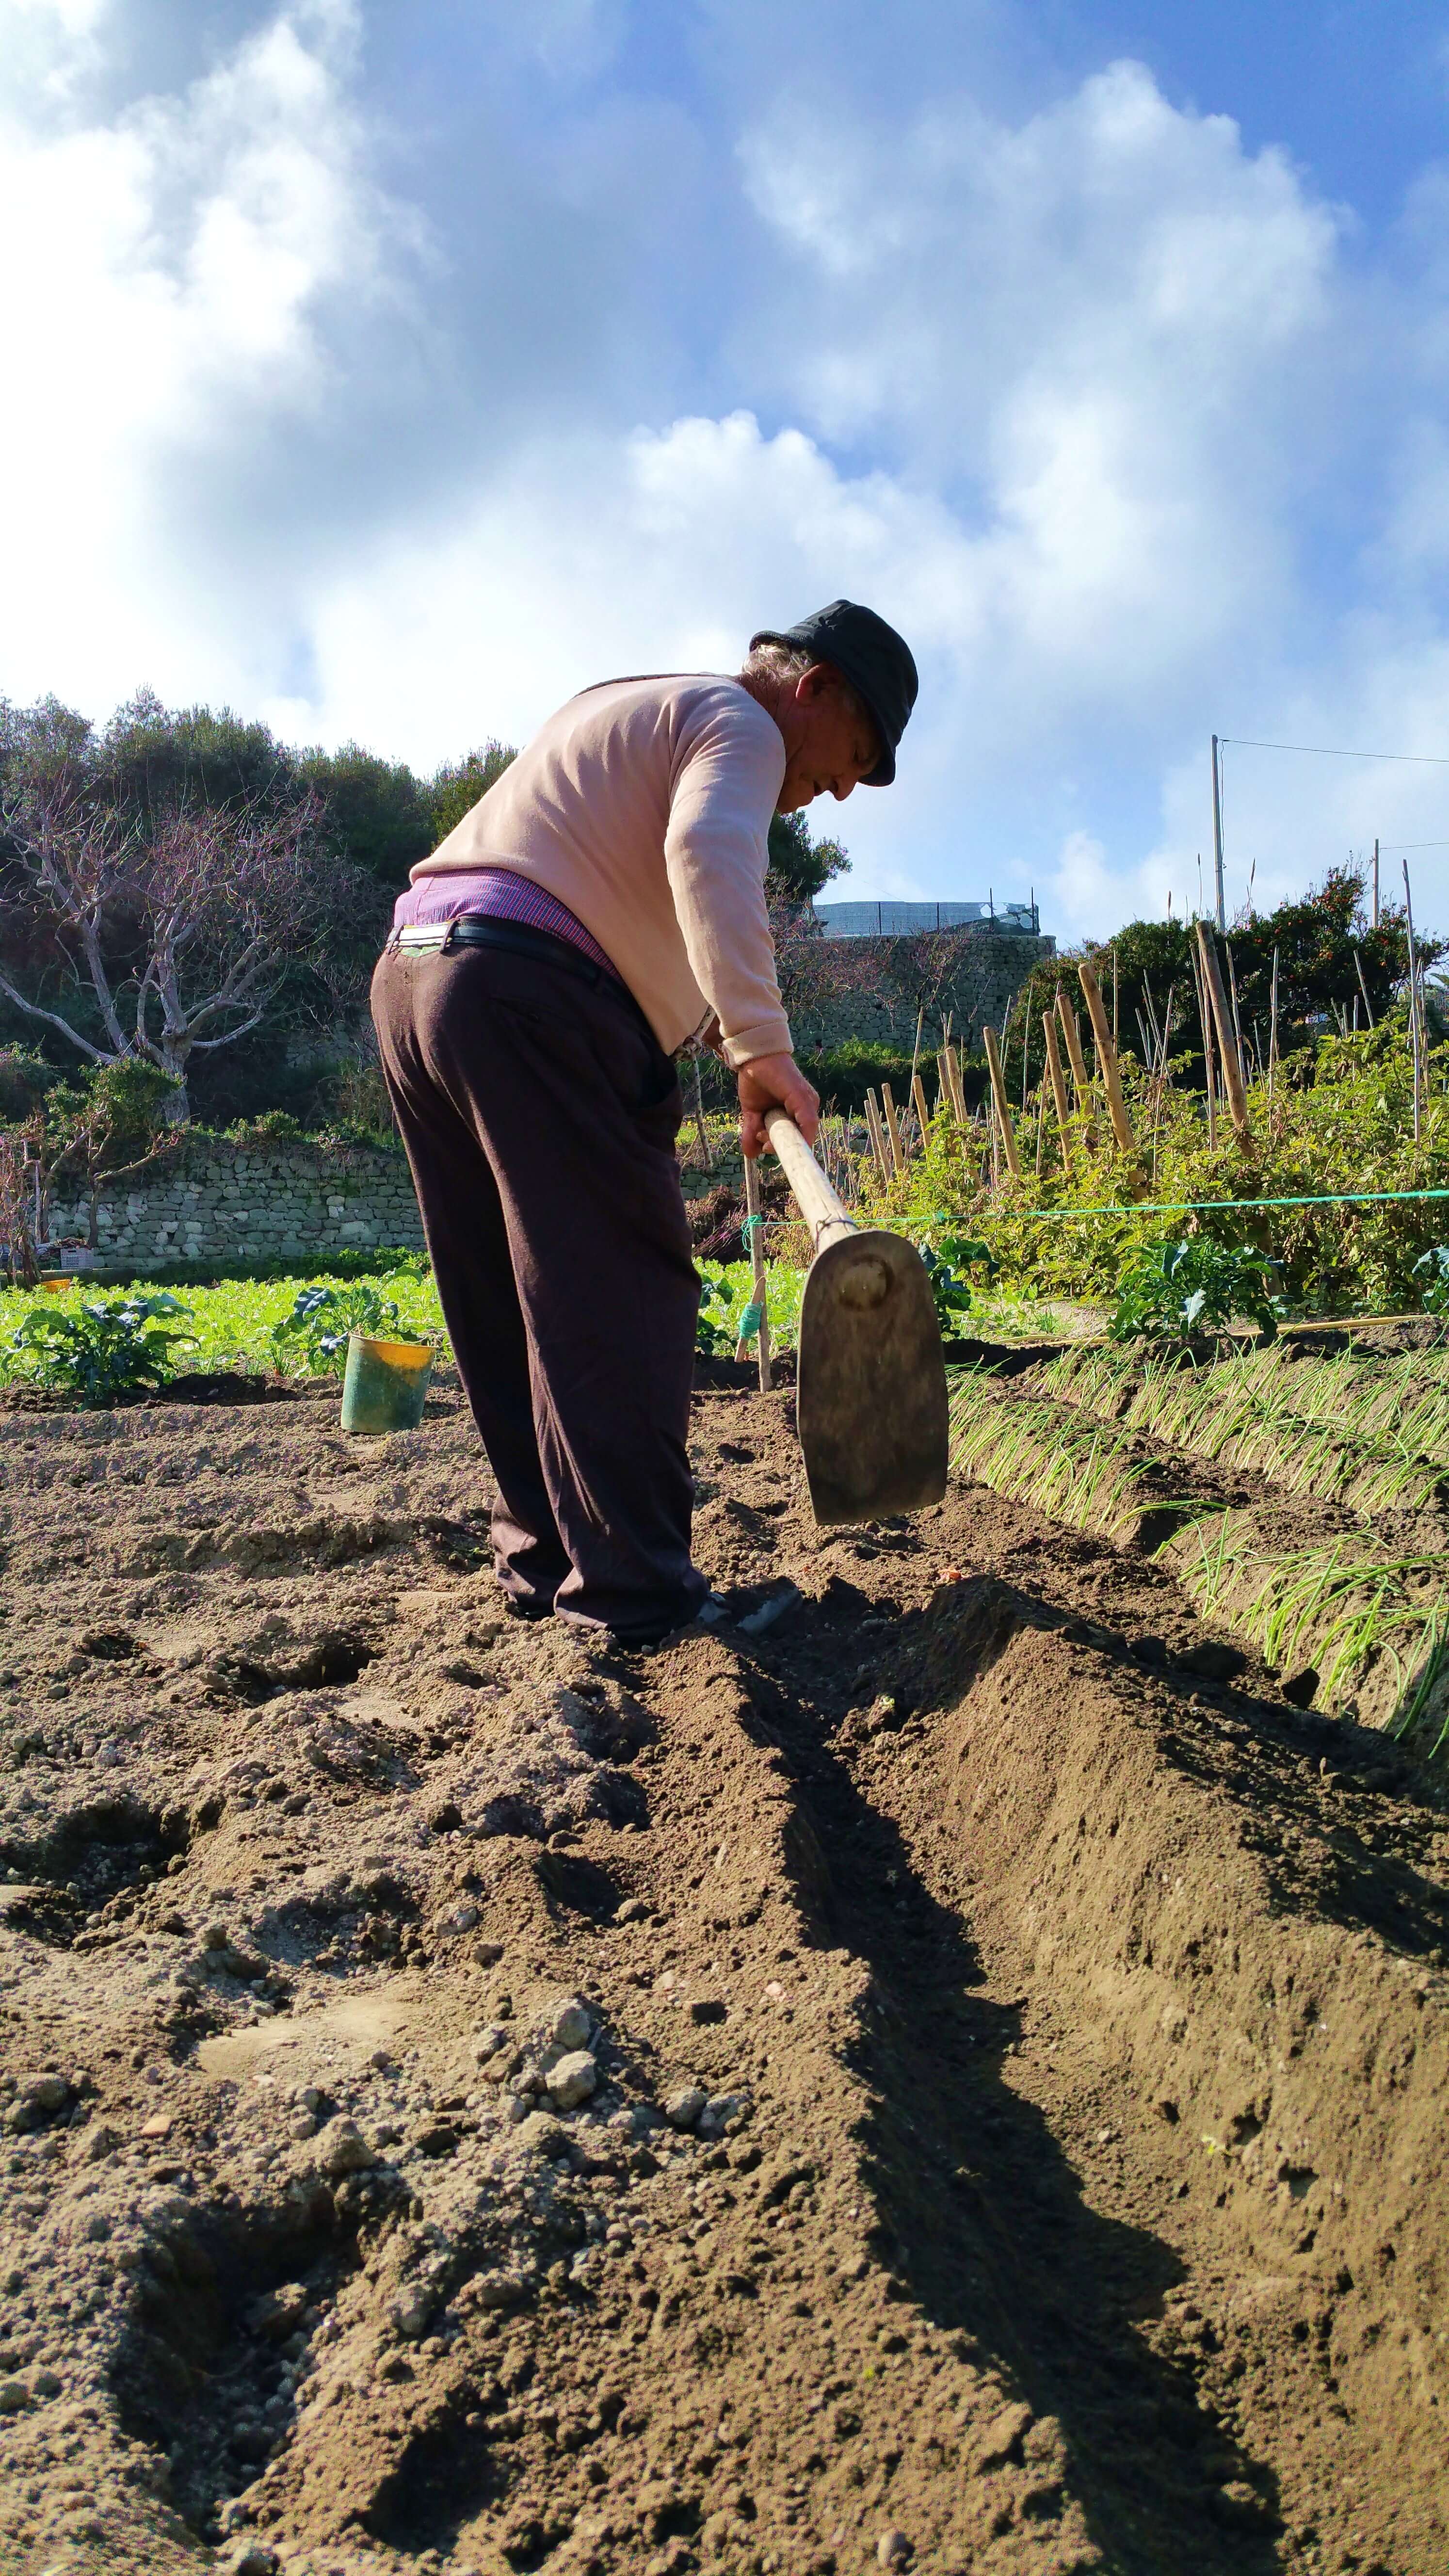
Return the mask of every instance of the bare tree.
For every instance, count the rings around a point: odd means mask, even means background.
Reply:
[[[143,823],[94,802],[76,768],[68,764],[24,788],[5,813],[12,849],[10,910],[43,938],[84,1005],[55,1009],[0,973],[0,992],[24,1014],[51,1027],[95,1066],[146,1058],[176,1086],[171,1115],[185,1122],[187,1070],[194,1053],[231,1045],[260,1025],[291,964],[318,947],[345,875],[318,847],[319,801],[308,795],[279,810],[231,810],[182,800]]]

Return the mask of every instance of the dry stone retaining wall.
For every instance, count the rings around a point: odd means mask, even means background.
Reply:
[[[422,1232],[407,1164],[400,1153],[348,1146],[331,1147],[302,1143],[271,1148],[210,1137],[185,1147],[182,1159],[118,1184],[99,1200],[96,1249],[103,1264],[317,1257],[320,1267],[328,1252],[383,1246],[422,1249]],[[56,1202],[51,1211],[51,1239],[88,1236],[88,1206]]]
[[[1010,1003],[1038,963],[1056,954],[1056,940],[1051,934],[999,933],[966,929],[940,936],[950,944],[949,964],[939,978],[921,967],[920,941],[888,936],[806,943],[804,955],[787,949],[782,955],[782,977],[797,1055],[858,1040],[909,1051],[914,1043],[920,994],[925,986],[932,994],[925,1011],[924,1036],[928,1047],[937,1045],[947,1016],[958,1039],[977,1045],[984,1022],[1000,1029]],[[850,987],[842,990],[835,977],[847,975]]]

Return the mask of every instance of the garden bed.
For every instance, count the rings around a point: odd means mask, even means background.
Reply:
[[[918,1520],[822,1533],[809,1521],[789,1399],[730,1382],[696,1399],[697,1550],[732,1619],[640,1658],[501,1619],[487,1564],[488,1481],[448,1372],[419,1431],[348,1443],[328,1401],[6,1414],[0,1845],[9,2292],[0,2561],[166,2576],[270,2549],[290,2576],[793,2571],[1250,2576],[1355,2564],[1410,2576],[1449,2559],[1449,2378],[1437,2329],[1443,2241],[1449,1827],[1440,1780],[1384,1734],[1291,1703],[1254,1642],[1179,1560],[976,1481]],[[578,1996],[597,2090],[557,2109],[536,2091],[544,2033]],[[1294,1530],[1339,1508],[1256,1478],[1256,1509]],[[1073,1408],[1038,1379],[970,1380],[996,1406]],[[1237,1511],[1253,1480],[1202,1458],[1202,1499]]]

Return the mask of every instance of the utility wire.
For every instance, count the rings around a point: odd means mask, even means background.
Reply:
[[[1253,738],[1232,738],[1219,736],[1220,743],[1231,743],[1238,747],[1252,747],[1322,756],[1345,757],[1423,765],[1449,765],[1449,755],[1403,755],[1369,751],[1361,752],[1332,747],[1295,745],[1257,740]]]

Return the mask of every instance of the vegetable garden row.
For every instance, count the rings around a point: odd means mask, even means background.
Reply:
[[[1130,1347],[1070,1349],[1007,1385],[983,1372],[961,1372],[952,1391],[953,1463],[960,1472],[1058,1521],[1142,1545],[1171,1567],[1200,1607],[1275,1671],[1291,1698],[1408,1737],[1432,1755],[1449,1739],[1449,1349],[1383,1354],[1352,1344],[1329,1358],[1278,1341],[1196,1361],[1182,1352],[1146,1360]]]

